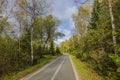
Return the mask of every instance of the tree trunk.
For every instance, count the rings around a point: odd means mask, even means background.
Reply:
[[[117,44],[116,41],[116,36],[114,35],[115,31],[114,16],[113,17],[112,7],[111,0],[108,0],[109,4],[109,8],[111,20],[112,32],[112,36],[113,38],[114,50],[116,56],[117,54],[116,48],[115,48]]]
[[[32,42],[33,38],[33,28],[31,28],[31,64],[33,64],[34,57],[33,52],[33,40]]]
[[[40,51],[40,58],[44,57],[43,56],[43,54],[45,47],[45,46],[47,43],[50,37],[51,36],[48,36],[44,43],[43,44],[43,45]]]
[[[19,49],[19,53],[17,55],[17,60],[16,58],[18,65],[20,61],[19,58],[18,60],[20,53],[21,55],[21,35],[20,37],[21,33],[21,24],[20,22],[20,26],[19,35],[19,47],[18,45]]]

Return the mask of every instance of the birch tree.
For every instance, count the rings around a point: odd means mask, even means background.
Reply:
[[[115,25],[113,12],[112,5],[112,0],[108,0],[109,4],[109,9],[111,21],[112,32],[112,36],[113,40],[114,48],[115,55],[117,55],[116,48],[117,43],[116,42],[115,29]]]
[[[27,12],[28,16],[31,20],[29,23],[29,27],[31,28],[31,64],[33,64],[34,57],[33,50],[33,30],[34,32],[33,28],[33,24],[35,20],[38,16],[42,16],[46,14],[47,6],[48,6],[46,2],[46,0],[24,0],[20,1],[20,5],[19,3],[20,7],[25,11],[26,14]]]

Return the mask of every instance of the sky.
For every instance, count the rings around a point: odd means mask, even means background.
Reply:
[[[72,18],[72,15],[77,12],[78,8],[82,5],[76,3],[77,0],[47,0],[50,1],[52,4],[52,8],[51,13],[55,16],[60,20],[61,20],[61,22],[59,26],[58,27],[58,31],[64,33],[65,35],[65,37],[59,38],[59,39],[55,41],[55,44],[59,45],[62,41],[64,41],[68,39],[73,35],[71,34],[73,29],[74,29],[75,25],[74,27],[74,22]],[[87,0],[91,3],[94,1],[92,0]],[[85,0],[78,0],[82,2],[87,1]]]
[[[71,32],[74,27],[74,23],[72,19],[72,15],[77,12],[77,7],[75,1],[76,0],[50,0],[53,1],[51,13],[61,21],[61,22],[58,27],[58,31],[65,34],[65,37],[60,38],[54,42],[59,45],[60,43],[61,42],[70,38],[72,34],[71,33]]]
[[[50,12],[51,14],[59,19],[61,22],[58,27],[58,31],[65,34],[65,37],[60,38],[55,41],[55,44],[59,45],[60,43],[61,42],[70,38],[71,36],[71,32],[74,27],[74,24],[72,18],[73,12],[74,14],[77,10],[77,7],[75,1],[76,0],[48,0],[46,1],[50,2],[50,9],[51,7]],[[12,2],[13,4],[15,0],[9,0],[10,4],[13,5]],[[14,21],[14,18],[12,18],[8,21]],[[18,29],[16,28],[15,28],[16,30]]]
[[[77,0],[49,0],[47,1],[51,3],[50,7],[51,7],[50,13],[54,16],[58,18],[61,22],[58,27],[58,31],[65,34],[65,36],[56,40],[55,43],[57,45],[61,44],[59,43],[66,40],[70,38],[72,35],[71,33],[75,26],[74,25],[74,21],[72,19],[72,15],[77,12],[78,6],[78,5],[75,1]],[[11,6],[13,2],[14,3],[15,0],[9,0],[11,3],[10,2]],[[10,21],[14,21],[12,20],[10,19]],[[85,0],[80,0],[83,1]],[[92,0],[88,0],[90,1]]]

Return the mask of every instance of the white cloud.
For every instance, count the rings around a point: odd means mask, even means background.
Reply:
[[[65,40],[61,39],[58,39],[57,41],[54,41],[56,45],[58,45]]]
[[[54,42],[58,45],[61,44],[59,43],[70,38],[71,36],[71,31],[74,27],[73,21],[72,18],[73,12],[74,14],[77,10],[76,6],[74,5],[74,1],[72,0],[49,0],[51,4],[52,2],[53,4],[52,5],[52,9],[50,13],[51,13],[55,16],[59,18],[57,19],[60,19],[62,22],[59,27],[58,30],[59,31],[65,34],[65,37],[61,38]]]
[[[63,18],[71,18],[73,14],[73,13],[77,12],[77,9],[73,6],[74,7],[70,7],[66,10],[64,15]]]
[[[63,40],[68,39],[69,39],[71,35],[71,31],[66,29],[60,29],[61,32],[65,34],[65,38],[64,36]]]
[[[52,9],[52,14],[57,17],[61,20],[71,18],[72,14],[77,11],[77,8],[75,8],[74,3],[72,0],[53,0],[55,1],[51,0],[53,1],[53,7],[52,5],[53,11]]]
[[[72,14],[76,12],[76,8],[74,7],[70,7],[68,8],[63,11],[53,11],[53,13],[52,14],[56,16],[61,20],[68,19],[72,17]]]

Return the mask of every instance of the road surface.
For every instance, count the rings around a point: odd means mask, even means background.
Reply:
[[[30,75],[23,77],[25,78],[19,79],[22,80],[77,80],[74,68],[71,62],[71,60],[69,56],[65,54],[64,55],[56,59],[45,66],[37,71],[31,74],[28,74]]]

